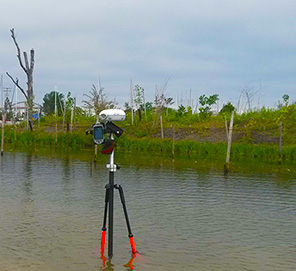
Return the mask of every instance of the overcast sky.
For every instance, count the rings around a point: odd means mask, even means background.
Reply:
[[[153,101],[156,84],[160,89],[168,79],[166,94],[175,99],[189,98],[190,88],[192,99],[204,94],[209,95],[217,93],[220,98],[220,106],[230,100],[236,105],[243,89],[248,89],[255,94],[252,106],[274,106],[286,92],[295,101],[296,78],[296,0],[227,0],[209,0],[205,1],[193,0],[171,1],[153,0],[85,0],[81,1],[73,0],[0,0],[1,5],[0,18],[0,74],[4,74],[4,87],[14,87],[6,75],[7,70],[11,75],[19,78],[21,84],[25,88],[25,78],[16,58],[16,50],[10,35],[10,29],[15,28],[16,37],[22,51],[29,52],[32,47],[35,51],[34,90],[37,103],[42,101],[44,94],[54,89],[56,84],[59,92],[66,94],[70,90],[80,105],[84,94],[88,92],[93,84],[97,84],[99,77],[109,99],[115,99],[121,105],[129,99],[130,80],[144,88],[147,101]]]

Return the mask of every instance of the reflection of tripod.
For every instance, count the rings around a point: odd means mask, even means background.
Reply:
[[[128,216],[123,190],[121,185],[114,184],[114,172],[120,167],[114,163],[114,150],[112,150],[109,160],[109,164],[106,165],[109,170],[109,184],[106,185],[105,202],[104,217],[102,230],[101,243],[101,253],[104,253],[105,245],[106,227],[108,207],[109,204],[108,234],[108,256],[112,258],[113,252],[113,220],[114,198],[114,188],[118,190],[120,195],[121,202],[122,204],[128,231],[132,252],[133,254],[137,253],[134,240],[129,221]],[[111,140],[115,139],[113,133],[111,133]]]

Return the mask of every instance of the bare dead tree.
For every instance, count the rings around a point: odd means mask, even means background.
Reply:
[[[241,92],[239,98],[237,107],[237,111],[240,112],[251,111],[252,109],[252,103],[255,96],[259,92],[254,90],[254,87],[248,86],[246,86]]]
[[[252,89],[247,89],[246,87],[245,91],[246,99],[247,97],[248,109],[250,112],[251,108],[251,103],[253,99],[253,97],[257,94],[257,90],[255,93]]]
[[[107,100],[107,97],[105,93],[104,95],[104,88],[100,86],[99,85],[99,89],[94,85],[92,85],[92,88],[90,92],[89,90],[89,94],[83,94],[83,96],[85,96],[89,99],[88,101],[84,100],[83,101],[87,108],[94,111],[97,117],[97,121],[98,121],[98,117],[100,112],[105,109],[111,108],[115,108],[116,106],[116,102]]]
[[[7,75],[21,92],[22,92],[26,99],[26,102],[28,118],[29,126],[31,131],[33,130],[32,121],[33,106],[34,102],[33,103],[34,98],[33,87],[33,78],[34,62],[35,64],[34,57],[34,49],[30,49],[30,63],[26,52],[23,52],[23,55],[24,63],[21,56],[21,51],[19,46],[16,40],[14,29],[13,27],[10,31],[12,39],[16,47],[17,51],[17,56],[19,63],[20,66],[26,74],[27,80],[26,85],[27,83],[27,88],[26,90],[20,86],[17,77],[15,80],[7,71],[6,73]]]
[[[165,94],[166,89],[168,84],[168,79],[163,86],[159,89],[157,85],[155,88],[155,96],[154,103],[156,107],[155,112],[155,120],[153,125],[155,126],[157,123],[158,119],[160,119],[161,131],[161,136],[163,139],[163,132],[162,119],[162,115],[165,108],[166,110],[168,106],[173,104],[173,98],[171,97],[167,97]]]
[[[173,104],[173,98],[171,97],[166,97],[165,92],[167,88],[169,79],[168,79],[160,89],[159,89],[157,85],[155,88],[155,97],[154,101],[156,108],[156,115],[161,115],[163,112],[164,108],[165,108],[168,106]]]

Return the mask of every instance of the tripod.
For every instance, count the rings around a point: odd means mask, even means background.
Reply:
[[[105,204],[103,224],[102,230],[101,241],[101,254],[105,253],[104,252],[105,246],[105,241],[107,228],[106,227],[107,219],[107,215],[108,211],[109,211],[108,228],[108,256],[112,258],[113,252],[113,231],[114,197],[114,189],[118,190],[123,208],[124,213],[128,231],[128,235],[130,242],[133,255],[137,252],[136,249],[134,239],[129,221],[123,190],[121,185],[114,184],[114,174],[119,167],[118,165],[114,164],[114,149],[110,152],[109,160],[109,164],[107,164],[107,169],[109,169],[109,183],[105,187],[106,190],[105,195]],[[115,134],[111,133],[110,138],[114,141],[114,135]]]

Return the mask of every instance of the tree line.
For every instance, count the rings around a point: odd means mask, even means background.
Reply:
[[[171,112],[178,118],[198,114],[200,120],[208,118],[213,114],[212,109],[213,105],[216,105],[219,100],[219,94],[207,95],[200,95],[197,105],[199,106],[194,109],[190,106],[180,105],[175,110],[170,107],[174,104],[174,100],[165,93],[168,84],[168,80],[163,86],[159,87],[156,86],[154,100],[154,102],[146,101],[144,88],[139,85],[131,86],[131,96],[130,101],[124,104],[125,112],[130,115],[132,124],[137,121],[147,120],[147,116],[153,111],[156,120],[164,114],[167,115]],[[39,105],[45,115],[49,115],[53,114],[57,116],[63,116],[63,120],[68,126],[74,114],[79,115],[81,114],[98,116],[99,112],[107,108],[114,108],[118,107],[116,101],[109,100],[107,96],[104,92],[104,88],[99,83],[99,86],[92,85],[91,90],[83,96],[87,99],[83,100],[84,107],[83,109],[76,106],[76,99],[71,96],[69,91],[66,97],[61,93],[54,91],[45,94],[43,100],[43,104]],[[21,84],[17,78],[12,76],[9,72],[5,73],[22,93],[25,98],[28,118],[28,126],[31,131],[33,130],[33,124],[32,115],[34,112],[34,105],[37,105],[34,101],[33,80],[33,76],[35,61],[35,52],[32,48],[29,55],[25,52],[21,53],[21,49],[16,39],[14,28],[10,29],[11,37],[16,48],[17,54],[17,59],[20,66],[26,76],[26,83]],[[5,99],[2,115],[7,114],[10,118],[12,114],[12,105],[8,98]],[[221,108],[220,113],[229,114],[236,109],[230,101]],[[289,96],[285,94],[283,98],[286,109],[289,100]],[[245,90],[248,99],[249,109],[250,111],[250,101],[252,94]]]

